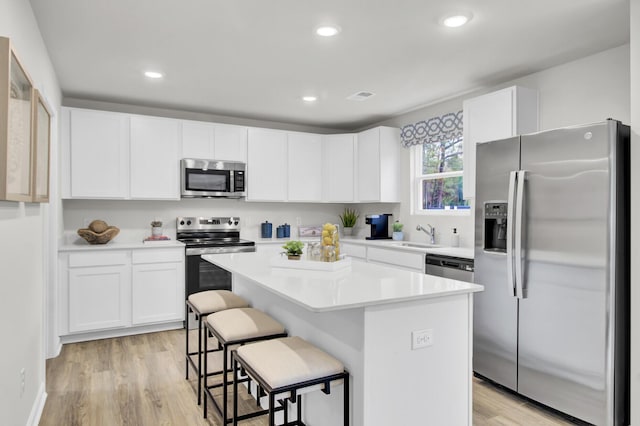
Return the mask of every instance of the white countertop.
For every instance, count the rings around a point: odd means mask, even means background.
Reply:
[[[361,238],[343,237],[340,241],[343,243],[355,244],[375,247],[379,247],[410,252],[429,253],[437,254],[468,259],[474,259],[474,248],[450,247],[445,246],[431,247],[416,247],[402,246],[402,243],[417,243],[409,241],[395,241],[390,239],[380,240],[368,240]],[[283,244],[296,238],[281,238],[261,239],[256,239],[256,244]],[[319,241],[318,238],[300,238],[300,241],[307,242]]]
[[[272,267],[270,262],[273,252],[259,250],[253,253],[246,253],[203,255],[202,258],[219,266],[233,273],[249,279],[261,286],[311,311],[320,312],[423,299],[443,297],[458,294],[464,294],[483,290],[482,286],[470,283],[354,260],[350,269],[331,272]]]
[[[89,244],[84,240],[79,238],[75,241],[66,243],[60,245],[58,251],[61,252],[84,251],[120,250],[135,249],[171,248],[184,247],[184,244],[176,240],[156,241],[144,243],[141,241],[136,242],[128,241],[121,242],[116,240],[113,240],[105,244]]]

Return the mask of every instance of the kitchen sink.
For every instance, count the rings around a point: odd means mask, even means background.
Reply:
[[[392,245],[403,247],[420,248],[438,248],[442,246],[436,244],[422,243],[404,242],[402,243],[396,243]]]

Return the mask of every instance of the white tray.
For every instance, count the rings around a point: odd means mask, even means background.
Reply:
[[[336,271],[351,268],[351,258],[347,257],[343,259],[333,262],[311,261],[302,259],[298,260],[290,260],[285,256],[279,255],[271,258],[271,264],[273,267],[284,268],[300,269],[322,271]]]

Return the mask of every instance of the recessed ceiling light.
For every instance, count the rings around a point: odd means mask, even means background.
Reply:
[[[163,77],[163,74],[159,72],[153,71],[145,71],[144,74],[147,77],[153,79],[158,79]]]
[[[472,14],[458,14],[445,17],[442,22],[444,26],[453,28],[462,26],[466,24],[471,18]]]
[[[317,101],[317,97],[315,96],[303,96],[302,99],[303,101],[308,102],[313,102]]]
[[[336,35],[340,32],[340,28],[336,26],[321,26],[316,29],[316,34],[320,36],[327,37],[331,37]]]

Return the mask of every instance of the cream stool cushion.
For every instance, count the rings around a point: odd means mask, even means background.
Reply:
[[[218,333],[223,340],[227,342],[260,337],[284,333],[284,326],[263,312],[253,308],[240,308],[236,309],[230,309],[217,312],[208,316],[207,319],[208,324]]]
[[[247,301],[241,297],[227,290],[209,290],[192,294],[188,296],[188,300],[199,313],[204,315],[228,309],[246,307],[249,305]]]
[[[342,373],[345,368],[342,363],[299,337],[295,336],[248,344],[237,349],[237,353],[258,375],[262,377],[272,389],[303,382],[310,380]]]

